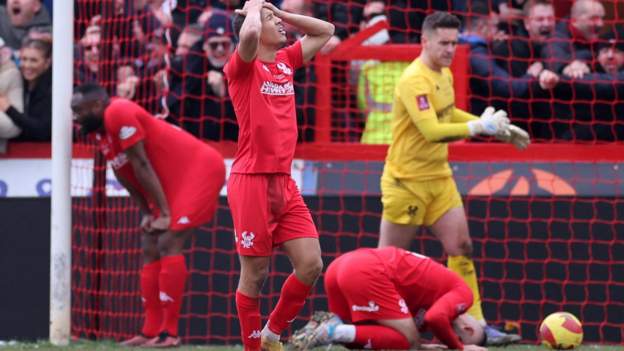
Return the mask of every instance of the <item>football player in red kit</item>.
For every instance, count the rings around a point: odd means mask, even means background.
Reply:
[[[483,328],[474,318],[465,313],[473,302],[472,292],[459,275],[425,256],[395,247],[388,247],[379,249],[365,248],[346,253],[335,260],[327,268],[324,281],[331,313],[313,328],[308,327],[304,333],[296,333],[292,343],[301,350],[334,343],[346,344],[355,348],[378,349],[408,349],[421,347],[419,337],[419,329],[429,329],[445,347],[452,349],[479,351],[487,349],[476,345],[483,343],[485,336]]]
[[[240,41],[224,70],[239,127],[238,148],[227,185],[228,199],[234,224],[236,244],[241,266],[241,272],[236,294],[236,302],[243,344],[246,351],[267,350],[281,350],[280,335],[297,315],[322,270],[322,262],[318,235],[309,210],[290,175],[297,139],[297,128],[293,81],[294,71],[312,59],[333,34],[334,26],[327,22],[311,17],[286,12],[263,0],[249,0],[233,17],[233,28]],[[259,303],[259,293],[268,273],[273,249],[280,245],[293,265],[294,271],[283,284],[278,302],[262,331]],[[287,39],[284,27],[286,23],[298,28],[305,36],[288,47],[284,47]]]
[[[112,166],[118,180],[128,191],[143,213],[141,227],[143,232],[142,245],[143,265],[140,275],[141,295],[144,307],[144,323],[140,334],[124,342],[125,346],[170,347],[179,345],[178,328],[179,313],[188,272],[182,250],[193,229],[211,220],[217,207],[219,193],[225,181],[225,168],[223,158],[216,150],[179,128],[154,117],[136,103],[122,98],[110,98],[104,88],[96,84],[89,83],[76,88],[71,102],[75,120],[86,134],[93,133],[103,153]]]

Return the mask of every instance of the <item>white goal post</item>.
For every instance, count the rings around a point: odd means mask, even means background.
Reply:
[[[53,80],[52,87],[52,181],[51,204],[51,236],[50,259],[50,316],[49,339],[52,344],[62,346],[70,342],[71,310],[71,206],[70,177],[72,149],[72,115],[70,104],[73,86],[74,36],[74,1],[53,1],[53,46],[52,69]]]

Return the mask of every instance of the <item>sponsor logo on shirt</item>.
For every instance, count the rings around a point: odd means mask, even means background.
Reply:
[[[399,308],[400,306],[400,311],[405,314],[409,314],[409,310],[407,305],[404,299],[400,299],[398,302]]]
[[[369,301],[367,306],[364,306],[352,305],[352,311],[356,311],[371,312],[371,313],[380,311],[379,310],[379,306],[373,301]]]
[[[241,238],[242,238],[241,243],[240,243],[243,248],[248,248],[246,249],[253,247],[253,241],[255,237],[254,233],[253,232],[249,232],[245,231],[243,233],[242,231]]]
[[[183,216],[178,219],[177,224],[186,224],[190,223],[190,221],[188,217],[187,216]]]
[[[123,126],[120,130],[119,134],[119,138],[122,140],[125,140],[131,137],[132,136],[136,133],[136,128],[131,126]]]
[[[426,110],[430,108],[430,105],[428,99],[426,95],[420,95],[416,97],[416,99],[417,105],[420,111],[422,111]]]
[[[294,95],[294,88],[292,82],[287,82],[283,84],[279,84],[269,81],[265,81],[261,88],[261,93],[268,95]]]

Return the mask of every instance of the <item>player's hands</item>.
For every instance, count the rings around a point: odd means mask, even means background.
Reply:
[[[496,139],[514,145],[517,149],[522,150],[526,149],[530,143],[530,137],[528,133],[524,130],[514,125],[510,124],[507,129],[498,134],[495,135]]]
[[[463,351],[486,351],[489,350],[485,347],[483,347],[475,345],[464,345]]]
[[[149,233],[151,229],[151,224],[154,218],[151,214],[144,214],[142,217],[140,226],[143,231],[147,233]]]
[[[509,124],[509,120],[505,111],[501,110],[496,111],[493,107],[489,106],[484,111],[479,119],[468,122],[468,126],[470,131],[470,135],[473,136],[481,134],[488,135],[495,135],[505,130]]]
[[[150,232],[162,232],[168,230],[170,225],[171,219],[169,216],[166,216],[162,215],[157,218],[153,219],[151,222],[150,228]]]
[[[265,8],[273,12],[275,16],[279,17],[280,19],[284,14],[286,12],[280,9],[270,2],[266,1],[265,1],[263,5],[263,8]]]
[[[236,8],[235,13],[241,15],[241,16],[245,16],[247,15],[249,11],[260,11],[263,6],[265,2],[264,0],[250,0],[246,2],[245,3],[242,9],[237,9]]]

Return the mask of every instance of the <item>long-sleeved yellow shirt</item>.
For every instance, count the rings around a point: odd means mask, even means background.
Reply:
[[[395,88],[395,97],[393,103],[392,140],[387,155],[384,173],[396,178],[426,180],[440,178],[452,175],[448,162],[448,149],[447,142],[467,138],[470,133],[466,122],[479,118],[471,114],[456,108],[452,74],[449,68],[444,68],[439,72],[434,71],[427,67],[419,58],[413,61],[404,71]]]

